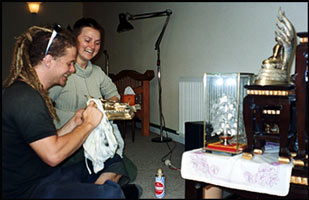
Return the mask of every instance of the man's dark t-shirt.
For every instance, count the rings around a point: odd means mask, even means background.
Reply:
[[[8,88],[2,89],[2,194],[4,198],[27,198],[29,194],[34,188],[34,187],[42,178],[51,174],[57,167],[51,167],[42,161],[35,151],[28,145],[33,142],[56,134],[56,129],[43,99],[39,93],[26,83],[19,81],[17,81]]]

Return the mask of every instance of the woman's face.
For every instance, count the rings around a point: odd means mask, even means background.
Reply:
[[[99,52],[101,44],[101,40],[100,33],[99,31],[93,28],[89,27],[83,27],[81,31],[77,38],[78,44],[78,59],[87,62],[97,55],[98,51]]]

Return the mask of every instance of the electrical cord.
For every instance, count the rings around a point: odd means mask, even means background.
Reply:
[[[165,165],[169,167],[169,169],[177,170],[180,171],[180,168],[178,168],[173,165],[172,164],[171,159],[172,161],[172,154],[174,150],[176,147],[177,143],[173,141],[174,142],[174,146],[172,149],[170,146],[168,140],[166,143],[168,147],[169,151],[168,153],[161,158],[161,160]],[[163,114],[161,114],[163,123],[163,127],[167,138],[168,138],[168,134],[166,130],[165,129],[165,120]],[[166,158],[169,156],[169,159]]]
[[[164,163],[165,163],[165,165],[169,167],[171,169],[177,170],[180,171],[180,168],[175,167],[171,162],[169,159],[166,159]]]

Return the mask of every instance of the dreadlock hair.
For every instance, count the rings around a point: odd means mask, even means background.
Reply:
[[[48,95],[48,91],[44,89],[38,77],[36,72],[33,67],[40,63],[45,56],[45,51],[49,40],[53,31],[52,26],[45,26],[41,27],[37,26],[32,26],[26,30],[23,34],[16,38],[17,40],[15,44],[13,54],[9,75],[3,83],[1,87],[6,88],[13,84],[17,79],[21,80],[25,82],[40,93],[45,102],[52,119],[59,121],[59,119],[54,108],[52,101]],[[61,30],[57,35],[53,41],[47,53],[56,58],[60,57],[65,55],[66,49],[72,47],[76,47],[76,37],[69,31],[65,30]]]

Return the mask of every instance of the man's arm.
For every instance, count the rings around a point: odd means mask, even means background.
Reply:
[[[44,138],[31,143],[29,144],[40,157],[44,162],[51,166],[55,166],[62,162],[65,159],[74,153],[84,142],[88,136],[92,131],[100,122],[103,115],[101,111],[97,109],[95,103],[91,102],[82,114],[82,123],[67,134],[59,136],[60,135],[55,135]],[[74,115],[75,117],[79,115]]]
[[[76,111],[76,112],[70,120],[64,125],[59,129],[57,131],[57,135],[60,136],[64,135],[70,132],[76,127],[82,124],[83,120],[82,121],[82,116],[85,109],[83,108]]]

